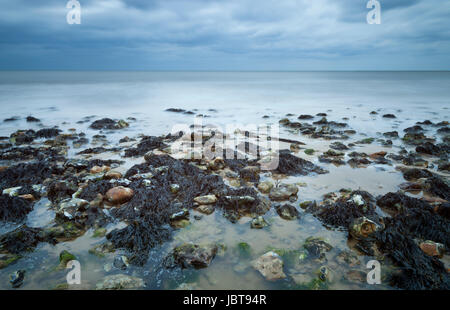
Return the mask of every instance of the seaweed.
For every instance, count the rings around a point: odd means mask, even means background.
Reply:
[[[134,157],[146,155],[145,154],[150,151],[159,148],[163,148],[167,147],[167,145],[163,143],[163,137],[148,136],[144,137],[143,137],[139,143],[136,148],[133,148],[125,149],[125,153],[124,157]]]
[[[129,202],[117,209],[112,211],[112,215],[130,223],[126,228],[112,231],[107,237],[113,243],[116,248],[124,248],[132,252],[132,263],[142,265],[147,261],[149,251],[153,246],[169,239],[171,235],[170,220],[172,214],[179,212],[183,209],[188,209],[194,207],[194,198],[202,195],[215,194],[218,198],[217,207],[221,207],[227,212],[254,209],[258,202],[256,189],[248,188],[234,189],[226,186],[220,176],[213,174],[207,174],[189,162],[175,159],[167,155],[158,155],[152,154],[146,157],[146,163],[132,166],[124,176],[130,177],[140,173],[152,172],[153,176],[149,185],[147,180],[137,179],[131,182],[128,186],[133,189],[135,194]],[[251,196],[256,198],[249,204],[239,204],[238,200],[232,197]],[[181,190],[173,194],[171,190],[171,184],[177,184]],[[167,167],[167,169],[157,169],[161,167]]]
[[[42,160],[44,161],[40,161],[29,163],[20,163],[16,165],[8,167],[7,169],[0,171],[0,189],[3,189],[17,186],[40,184],[46,179],[52,177],[52,175],[59,175],[63,173],[63,169],[56,166],[56,164],[51,162],[47,160]]]
[[[307,175],[310,173],[324,174],[329,172],[320,167],[315,165],[311,162],[298,157],[291,154],[290,150],[280,150],[279,155],[279,161],[277,169],[275,171],[279,173],[284,174],[291,176],[296,175]]]
[[[403,176],[405,180],[409,181],[421,178],[425,178],[432,177],[433,175],[433,173],[425,169],[411,168],[409,169],[405,169],[403,172]]]
[[[37,131],[35,136],[38,138],[50,138],[55,137],[61,133],[62,132],[60,129],[52,128],[45,128]]]
[[[60,201],[66,198],[71,198],[74,193],[78,190],[78,186],[75,184],[71,182],[59,180],[55,180],[50,183],[48,187],[47,198],[53,203],[59,202]]]
[[[98,181],[89,181],[87,185],[82,190],[78,197],[78,198],[90,201],[94,200],[97,196],[98,194],[105,195],[107,191],[115,186],[114,184],[109,181],[105,180],[102,180]]]
[[[400,268],[400,272],[392,273],[387,277],[390,285],[404,289],[414,290],[433,289],[450,289],[450,278],[443,263],[434,257],[427,256],[418,246],[409,234],[412,231],[404,227],[406,221],[400,221],[396,218],[392,219],[386,219],[386,229],[376,233],[375,238],[379,250],[387,255],[396,266]]]
[[[46,236],[41,228],[31,228],[25,225],[23,225],[12,231],[7,233],[1,236],[0,237],[0,252],[3,253],[8,252],[6,253],[19,254],[27,251],[31,251],[41,242],[47,242],[53,244],[57,243],[52,237]]]
[[[332,227],[347,228],[353,220],[364,216],[372,220],[377,221],[379,220],[376,211],[375,200],[373,196],[367,192],[358,190],[352,192],[347,196],[345,195],[340,197],[336,202],[332,203],[326,202],[324,206],[321,207],[317,210],[315,215],[324,223]],[[360,203],[355,202],[353,198],[357,195],[361,196],[364,201]]]
[[[11,197],[8,195],[0,195],[0,221],[17,222],[21,221],[25,218],[28,213],[32,211],[33,207],[32,203],[24,199],[17,197]]]
[[[437,196],[448,201],[450,201],[450,189],[446,182],[440,177],[436,176],[435,176],[428,178],[425,182],[424,187],[427,192]]]

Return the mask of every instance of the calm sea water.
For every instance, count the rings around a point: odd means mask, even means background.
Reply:
[[[141,122],[133,128],[151,134],[167,133],[175,123],[192,122],[192,116],[180,115],[164,112],[166,108],[173,107],[182,108],[209,115],[210,121],[219,125],[232,122],[251,123],[261,123],[263,114],[271,116],[274,122],[287,113],[300,114],[312,114],[329,111],[330,119],[338,120],[345,116],[350,118],[349,124],[355,129],[370,134],[390,128],[392,124],[380,121],[377,126],[367,126],[370,111],[378,110],[382,113],[394,113],[399,117],[398,124],[402,128],[401,120],[440,120],[449,118],[450,96],[450,72],[0,72],[0,105],[2,118],[32,115],[41,119],[45,125],[52,126],[66,122],[69,127],[82,118],[91,115],[116,118],[136,117]],[[0,134],[5,135],[18,127],[33,127],[23,121],[0,125]],[[207,111],[214,108],[217,112]]]

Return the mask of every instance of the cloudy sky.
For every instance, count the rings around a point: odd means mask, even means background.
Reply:
[[[450,70],[450,0],[379,0],[381,7],[381,25],[370,25],[366,23],[367,0],[79,0],[82,9],[80,25],[69,25],[66,21],[66,0],[0,0],[0,70],[282,70]]]

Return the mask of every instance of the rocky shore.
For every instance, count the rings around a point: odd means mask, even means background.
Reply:
[[[202,145],[214,138],[215,133],[191,126],[192,132],[152,136],[147,133],[133,137],[124,136],[111,144],[109,136],[133,125],[136,119],[116,120],[105,118],[80,120],[80,124],[90,121],[89,129],[95,131],[92,138],[74,128],[67,133],[58,128],[22,129],[0,138],[0,226],[9,227],[0,236],[0,279],[2,288],[26,287],[29,276],[39,266],[17,268],[24,259],[32,257],[37,248],[69,245],[88,236],[96,242],[81,254],[104,266],[105,277],[81,288],[94,289],[128,289],[157,288],[147,283],[160,272],[170,272],[174,279],[172,284],[156,284],[161,288],[195,289],[208,287],[195,281],[195,274],[222,262],[230,263],[236,275],[252,273],[253,277],[276,287],[290,289],[333,289],[337,283],[347,283],[350,287],[367,288],[365,262],[375,258],[383,266],[382,281],[385,288],[418,289],[450,289],[448,250],[450,246],[450,200],[449,179],[450,127],[447,121],[433,123],[427,120],[412,124],[401,132],[393,131],[381,133],[376,137],[362,137],[343,120],[335,121],[326,113],[296,115],[292,113],[277,122],[291,137],[280,140],[279,165],[271,172],[261,169],[265,154],[263,149],[254,157],[229,159],[224,155],[210,160],[193,158],[173,148],[176,142],[193,143],[195,135],[200,135]],[[200,238],[178,242],[175,236],[204,221],[216,221],[215,227],[241,227],[242,223],[255,234],[269,232],[276,235],[278,224],[306,226],[310,223],[321,223],[316,230],[342,234],[344,241],[337,244],[320,236],[312,235],[304,239],[297,237],[295,229],[289,232],[290,243],[296,242],[291,248],[270,247],[254,250],[254,245],[238,240],[228,241],[225,229],[218,233],[220,240],[201,241],[208,232]],[[346,166],[350,169],[387,168],[404,180],[398,184],[397,191],[387,192],[382,195],[373,194],[374,189],[357,186],[330,192],[314,200],[304,200],[302,189],[309,186],[301,178],[332,175],[335,168]],[[29,225],[30,216],[42,202],[52,216],[42,225]],[[79,254],[61,250],[60,260],[49,273],[65,268],[67,261],[78,258]],[[52,288],[67,289],[73,286],[64,285],[64,276],[56,279]],[[371,115],[381,120],[397,118],[392,114],[379,115],[374,110]],[[173,108],[166,112],[190,115],[195,112]],[[41,122],[36,118],[28,115],[27,122]],[[251,136],[243,130],[234,134],[246,137]],[[14,117],[3,122],[15,122]]]

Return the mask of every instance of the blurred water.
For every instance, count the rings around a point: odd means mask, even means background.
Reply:
[[[261,123],[263,115],[281,117],[287,113],[300,114],[314,114],[332,109],[332,119],[350,118],[349,123],[354,129],[370,134],[391,128],[394,122],[401,130],[402,124],[397,120],[384,120],[368,127],[369,111],[380,109],[380,113],[394,113],[401,119],[414,121],[428,119],[448,119],[450,95],[450,72],[0,72],[0,102],[2,119],[17,115],[23,117],[31,114],[42,119],[45,125],[56,125],[65,122],[72,124],[88,115],[117,118],[135,117],[142,121],[140,130],[144,129],[149,134],[167,133],[175,123],[192,122],[192,117],[163,111],[170,107],[179,107],[211,116],[210,121],[220,125],[232,122],[249,123]],[[28,127],[33,127],[23,121],[1,124],[0,135],[6,135],[21,125]],[[207,111],[215,108],[218,112]]]

